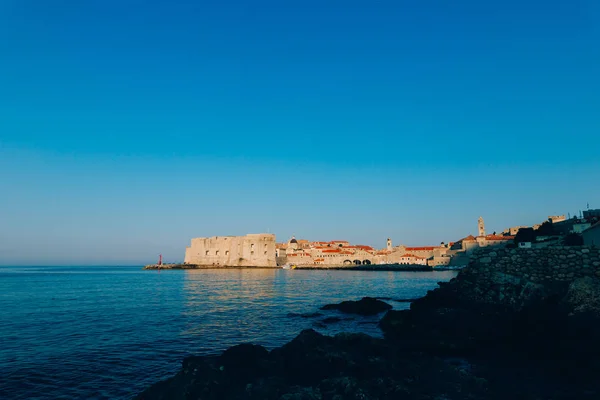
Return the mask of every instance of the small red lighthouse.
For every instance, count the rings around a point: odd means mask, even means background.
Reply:
[[[159,257],[158,265],[161,266],[162,264],[162,254],[160,254]]]

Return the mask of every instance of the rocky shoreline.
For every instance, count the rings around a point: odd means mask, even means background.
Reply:
[[[600,249],[570,248],[556,251],[556,260],[582,260],[569,281],[564,278],[570,273],[558,265],[543,265],[535,254],[518,249],[479,253],[455,278],[411,303],[410,310],[386,312],[379,324],[385,339],[376,339],[363,334],[339,334],[333,337],[324,336],[312,330],[306,330],[288,344],[270,351],[259,346],[244,344],[232,347],[219,356],[186,358],[180,371],[173,377],[152,386],[139,395],[137,399],[320,399],[324,400],[357,399],[600,399],[600,340],[600,281],[596,263],[600,255]],[[354,308],[377,307],[375,312],[388,310],[379,300],[364,300],[359,302],[347,302],[331,306],[347,312],[358,312]]]

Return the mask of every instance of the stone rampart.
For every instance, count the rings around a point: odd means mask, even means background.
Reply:
[[[550,281],[569,282],[582,277],[600,277],[600,248],[589,246],[580,246],[564,247],[558,246],[554,247],[529,249],[480,249],[474,252],[468,267],[472,273],[487,274],[491,273],[496,274],[500,273],[524,279],[528,281],[543,283]]]
[[[205,238],[195,238],[191,240],[191,244],[186,250],[184,264],[204,266],[245,267],[276,267],[275,234],[250,234],[243,236],[224,236]]]

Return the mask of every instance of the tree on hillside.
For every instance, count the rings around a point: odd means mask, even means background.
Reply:
[[[551,236],[556,234],[556,232],[554,228],[554,226],[551,220],[549,220],[542,223],[542,225],[537,229],[536,233],[536,236]]]
[[[516,244],[523,242],[534,242],[535,240],[535,232],[533,228],[529,227],[530,228],[520,228],[515,237],[514,242]]]

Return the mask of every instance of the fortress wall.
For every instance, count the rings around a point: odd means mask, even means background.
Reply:
[[[191,240],[191,246],[186,248],[185,262],[183,263],[208,266],[241,266],[251,267],[255,266],[276,267],[275,252],[275,235],[271,234],[250,234],[245,236],[225,236],[206,238],[195,238]]]
[[[542,283],[552,281],[558,281],[569,282],[585,276],[600,277],[600,248],[591,246],[575,246],[569,247],[557,246],[553,247],[528,249],[481,249],[473,252],[468,268],[472,273],[481,274],[495,274],[500,273],[524,279],[529,281]]]

